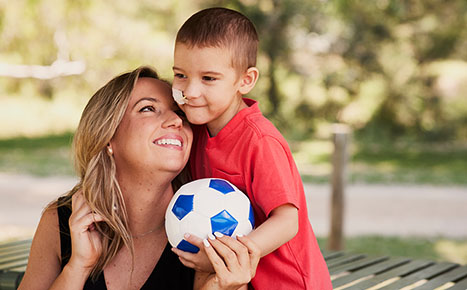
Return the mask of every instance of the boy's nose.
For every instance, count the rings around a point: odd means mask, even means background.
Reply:
[[[194,82],[189,82],[185,88],[184,92],[183,90],[184,95],[188,100],[193,99],[194,99],[200,96],[200,89],[199,85]]]

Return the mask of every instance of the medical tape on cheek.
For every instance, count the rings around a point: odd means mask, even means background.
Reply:
[[[182,91],[178,90],[179,89],[172,88],[172,95],[174,100],[180,105],[182,105],[186,103],[186,99]]]

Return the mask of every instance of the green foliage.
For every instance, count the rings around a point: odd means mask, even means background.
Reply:
[[[257,24],[262,43],[261,52],[266,60],[265,68],[268,86],[258,94],[266,95],[270,105],[269,115],[289,137],[301,136],[306,138],[322,130],[321,126],[334,122],[348,123],[362,134],[370,136],[376,132],[395,138],[402,136],[412,136],[420,140],[466,140],[466,116],[465,83],[467,79],[467,35],[465,30],[467,9],[466,1],[393,1],[389,0],[371,1],[274,1],[262,0],[256,5],[246,5],[247,1],[233,1],[238,9],[251,17]],[[458,75],[451,74],[449,81],[446,76],[450,70],[459,70]],[[451,60],[458,60],[462,65],[455,67]],[[296,85],[296,89],[289,90],[291,81]],[[452,113],[456,107],[463,115]],[[286,69],[288,74],[280,74],[281,69]],[[445,67],[443,71],[436,69],[440,65]],[[295,83],[297,77],[302,80]]]
[[[313,1],[305,0],[237,0],[157,1],[145,0],[130,4],[125,0],[103,1],[20,0],[16,1],[0,0],[0,63],[48,66],[57,61],[85,61],[86,69],[83,74],[46,80],[0,77],[0,95],[18,99],[39,98],[52,100],[65,95],[69,102],[81,106],[98,87],[115,75],[143,64],[154,65],[164,77],[171,79],[172,51],[176,32],[185,19],[201,8],[217,5],[240,10],[255,23],[260,37],[260,48],[258,61],[261,77],[251,96],[259,100],[263,110],[289,139],[302,140],[317,136],[327,136],[330,123],[339,122],[349,124],[360,134],[377,141],[383,136],[390,139],[409,138],[426,141],[467,140],[467,32],[467,3],[463,0],[444,1],[348,0]],[[0,131],[1,136],[49,134],[74,129],[76,121],[72,121],[66,128],[36,129],[36,134],[20,129],[16,133]],[[0,116],[5,116],[9,109],[2,109],[0,105]],[[29,114],[44,121],[48,116]],[[3,117],[0,122],[19,122]],[[79,113],[74,112],[71,118],[77,120]]]

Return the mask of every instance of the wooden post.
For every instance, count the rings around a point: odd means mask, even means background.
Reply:
[[[350,137],[350,130],[349,126],[342,124],[333,124],[333,136],[334,152],[332,158],[332,163],[333,167],[331,185],[332,189],[331,202],[331,225],[327,248],[330,250],[341,250],[343,247],[343,230],[344,204],[344,194],[346,182],[347,149]]]

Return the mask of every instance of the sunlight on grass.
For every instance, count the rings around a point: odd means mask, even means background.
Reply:
[[[391,183],[404,184],[461,185],[467,185],[467,179],[463,173],[467,171],[467,147],[449,144],[407,144],[403,146],[391,144],[370,144],[354,141],[349,150],[349,162],[347,170],[349,183],[380,183],[387,184]],[[331,162],[333,146],[330,141],[314,140],[295,144],[294,158],[304,181],[319,183],[328,182],[332,173],[332,166]]]
[[[65,97],[57,97],[51,100],[34,97],[30,98],[26,97],[6,97],[1,99],[0,114],[0,138],[14,137],[19,136],[41,136],[51,134],[56,134],[65,132],[75,130],[79,121],[80,116],[84,106],[81,102]]]
[[[304,181],[309,182],[317,182],[321,183],[327,181],[331,173],[332,167],[330,160],[333,148],[332,142],[325,140],[310,140],[308,141],[302,141],[293,153],[294,158],[300,173],[302,176]]]
[[[467,241],[457,241],[453,240],[441,239],[435,243],[434,248],[441,258],[447,260],[461,264],[467,264]]]
[[[396,237],[372,236],[362,236],[346,238],[344,244],[344,250],[348,252],[363,253],[373,256],[395,256],[434,260],[437,261],[445,261],[463,264],[467,263],[467,239],[462,240],[443,238],[403,237]],[[318,241],[320,248],[325,249],[326,247],[327,238],[318,237]]]

